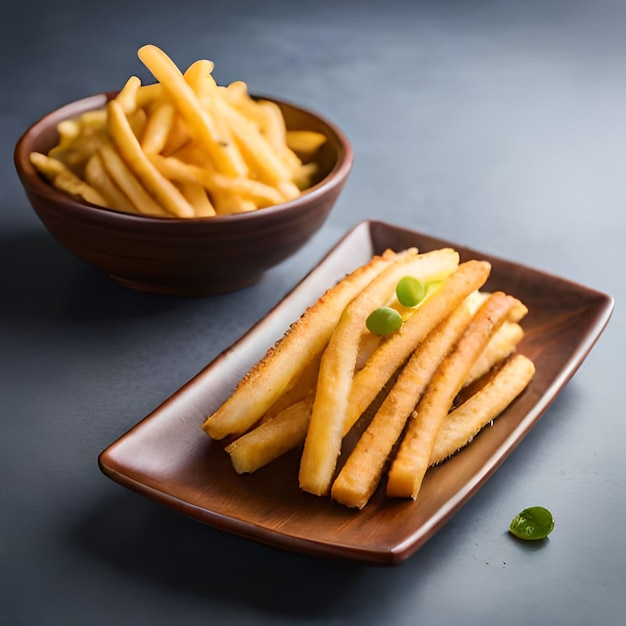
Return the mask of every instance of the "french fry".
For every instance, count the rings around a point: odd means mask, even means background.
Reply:
[[[312,162],[301,165],[294,175],[293,181],[299,190],[303,191],[312,186],[315,176],[318,174],[319,166],[317,162]]]
[[[259,420],[262,416],[290,386],[310,362],[324,350],[333,331],[347,305],[367,284],[396,258],[396,253],[388,251],[381,255],[373,257],[369,262],[355,270],[325,293],[294,322],[286,333],[244,377],[229,398],[211,415],[205,421],[202,427],[206,433],[214,439],[222,439],[229,435],[244,433]]]
[[[177,184],[177,186],[183,196],[193,208],[197,217],[204,217],[216,215],[216,212],[208,196],[206,191],[199,183],[191,182],[181,182]]]
[[[260,181],[272,185],[276,185],[284,181],[290,181],[293,173],[274,150],[269,142],[262,134],[257,126],[225,101],[216,99],[215,104],[217,110],[216,115],[223,119],[230,129],[234,139],[245,160],[249,164],[255,175]]]
[[[104,143],[99,147],[98,152],[102,160],[103,165],[106,171],[112,180],[129,199],[132,203],[138,213],[152,216],[163,217],[167,217],[168,213],[149,195],[140,182],[130,170],[110,143]]]
[[[288,407],[306,398],[311,408],[318,377],[321,357],[321,352],[310,362],[298,376],[290,388],[284,392],[264,414],[257,424],[261,424],[270,419]],[[277,429],[275,433],[278,438],[280,433]],[[304,436],[302,441],[298,443],[304,443]]]
[[[346,506],[361,509],[366,505],[377,487],[394,446],[402,434],[405,424],[438,367],[456,343],[469,324],[476,309],[475,299],[469,297],[431,332],[411,356],[371,421],[359,439],[332,486],[331,495],[334,500]]]
[[[193,141],[188,126],[185,121],[180,115],[175,114],[172,124],[166,139],[166,142],[161,152],[162,156],[175,156],[179,154],[184,150],[195,152],[197,163],[205,163],[207,160],[206,151],[201,150],[197,143]]]
[[[124,193],[117,186],[104,167],[100,153],[95,152],[88,161],[85,170],[85,180],[95,189],[99,192],[106,201],[109,208],[129,213],[137,213],[137,209]]]
[[[220,102],[217,85],[212,75],[214,65],[211,61],[205,60],[198,60],[191,65],[183,75],[186,82],[189,84],[196,95],[201,106],[211,118],[216,135],[219,136],[221,144],[232,146],[236,145],[232,130],[228,122],[224,117],[220,109]],[[244,159],[245,164],[248,168],[250,164]],[[240,155],[241,159],[245,155]],[[235,151],[234,147],[231,150]]]
[[[441,463],[469,443],[484,427],[501,414],[528,385],[536,371],[532,361],[520,353],[507,360],[488,383],[462,404],[447,415],[438,433],[430,456],[429,465],[433,466]]]
[[[138,88],[135,94],[136,105],[140,108],[146,108],[152,105],[155,101],[160,102],[167,100],[166,94],[161,84],[157,82],[152,84],[142,85]]]
[[[405,275],[414,276],[426,282],[431,279],[439,279],[452,273],[458,265],[458,254],[451,250],[440,250],[418,255],[416,250],[409,249],[397,258],[395,262],[383,271],[348,305],[331,337],[322,357],[313,408],[300,465],[299,482],[301,489],[316,495],[327,494],[331,484],[342,442],[351,386],[356,366],[360,342],[366,319],[371,312],[390,299],[394,293],[396,284]]]
[[[248,172],[247,166],[233,142],[228,142],[218,134],[214,121],[209,114],[201,105],[195,93],[180,71],[168,56],[160,49],[153,45],[145,45],[139,49],[138,54],[139,58],[165,89],[177,110],[189,126],[192,135],[197,135],[198,139],[206,150],[217,170],[232,176],[245,176]]]
[[[159,173],[142,150],[138,140],[133,133],[121,106],[115,100],[111,100],[107,106],[110,133],[113,141],[121,156],[129,168],[142,183],[147,190],[152,194],[171,215],[178,217],[192,217],[195,213],[193,209],[173,184]]]
[[[261,440],[264,449],[277,449],[286,450],[303,444],[305,439],[313,403],[314,394],[317,382],[321,355],[311,361],[299,376],[293,386],[280,396],[275,403],[271,406],[248,434],[254,432],[267,421],[272,420],[273,424],[272,429],[264,429],[258,439],[254,439],[256,446],[261,446]],[[306,426],[299,429],[300,438],[296,437],[288,420],[290,412],[285,410],[297,403],[301,403],[300,410],[305,411],[308,416]],[[361,341],[359,359],[366,359],[373,349],[368,342]],[[258,458],[254,463],[257,469],[275,458],[265,454],[262,458]],[[238,449],[238,455],[246,457],[247,444]],[[241,462],[251,467],[252,461],[245,460]],[[279,420],[273,420],[278,414],[283,414]],[[376,336],[368,332],[367,335],[368,339]]]
[[[236,194],[231,193],[223,189],[214,189],[211,193],[212,201],[217,215],[228,215],[255,211],[259,208],[255,201],[251,198]]]
[[[93,153],[102,142],[106,140],[106,114],[101,111],[91,111],[82,114],[79,118],[61,121],[57,127],[59,134],[59,143],[48,152],[48,156],[62,162],[75,174],[80,177],[85,165]]]
[[[520,303],[514,298],[501,292],[494,292],[480,308],[452,353],[441,363],[419,403],[414,416],[410,420],[389,471],[386,492],[389,497],[416,498],[429,465],[432,451],[437,434],[447,415],[472,366],[496,329],[500,327],[515,307]]]
[[[138,57],[157,79],[156,84],[142,85],[138,76],[131,76],[112,100],[100,109],[86,112],[74,119],[63,120],[57,124],[59,140],[47,155],[64,163],[85,185],[63,174],[63,186],[76,196],[80,188],[94,200],[94,190],[86,179],[85,169],[90,162],[90,176],[100,184],[100,200],[120,196],[115,189],[106,190],[107,178],[98,168],[98,159],[91,160],[102,144],[112,142],[128,169],[162,210],[159,214],[176,217],[206,217],[253,211],[292,200],[313,184],[319,168],[316,162],[304,164],[287,144],[285,119],[282,110],[276,102],[251,97],[244,82],[237,81],[226,87],[218,86],[213,75],[214,63],[204,59],[193,62],[183,74],[168,56],[156,46],[148,45],[139,49]],[[171,179],[163,174],[164,164],[157,168],[150,157],[175,158],[210,173],[190,181],[188,173],[182,178]],[[192,183],[201,183],[208,193],[206,199]],[[128,203],[124,203],[114,209],[128,212]],[[136,212],[153,215],[159,213],[150,209]]]
[[[264,207],[286,200],[277,189],[253,179],[242,177],[228,177],[207,167],[202,167],[186,163],[175,157],[165,157],[155,154],[146,156],[161,174],[171,180],[182,182],[195,182],[201,185],[212,195],[219,192],[234,195],[241,196],[254,202],[255,206]]]
[[[138,91],[141,86],[141,80],[136,76],[131,76],[116,96],[116,100],[122,109],[125,115],[128,116],[138,110],[137,101],[137,95]]]
[[[215,65],[209,60],[199,60],[192,63],[182,76],[191,87],[195,93],[201,105],[205,108],[211,110],[213,107],[213,103],[217,90],[217,86],[212,74]]]
[[[517,346],[524,336],[524,332],[520,324],[516,322],[506,321],[494,334],[489,341],[487,345],[472,367],[463,385],[466,386],[477,380],[488,372],[497,364],[514,352]]]
[[[457,269],[443,282],[441,288],[430,296],[420,307],[419,314],[414,315],[405,322],[399,331],[381,343],[363,368],[355,373],[350,392],[344,427],[344,435],[349,431],[394,373],[431,331],[456,308],[464,301],[467,296],[482,286],[489,275],[491,268],[487,262],[471,260],[460,264]]]
[[[413,248],[397,253],[389,250],[354,271],[331,288],[294,323],[285,334],[242,379],[226,402],[204,421],[203,430],[215,440],[235,435],[225,448],[237,473],[252,473],[294,448],[302,446],[298,477],[301,490],[317,495],[329,494],[334,501],[351,508],[362,509],[372,497],[387,469],[386,496],[416,499],[427,469],[445,459],[470,442],[476,433],[506,409],[531,381],[535,367],[525,355],[513,355],[524,333],[519,323],[528,311],[524,303],[502,292],[488,293],[480,290],[490,272],[490,264],[481,260],[459,263],[458,253],[449,249],[420,254]],[[348,458],[334,477],[344,440],[353,423],[350,402],[359,374],[370,371],[374,364],[384,372],[365,380],[357,398],[378,397],[374,415],[350,436]],[[365,319],[378,306],[393,306],[402,314],[403,326],[386,336],[376,337],[366,328]],[[415,274],[430,286],[430,294],[415,307],[406,307],[396,300],[395,286],[402,277]],[[413,345],[407,353],[398,338],[408,326],[403,339]],[[480,386],[471,380],[471,375],[480,376]]]
[[[311,160],[319,149],[327,140],[324,135],[315,131],[305,130],[290,130],[286,132],[285,140],[289,148],[296,153],[299,157],[305,161]]]
[[[133,134],[137,139],[143,136],[147,123],[147,115],[145,109],[138,109],[126,117],[129,127]]]
[[[74,174],[65,164],[58,160],[41,153],[33,152],[30,156],[31,163],[58,189],[65,192],[74,197],[81,198],[86,201],[93,204],[104,207],[108,207],[107,201],[97,190]]]
[[[224,98],[239,112],[257,125],[261,133],[267,140],[292,173],[297,173],[302,164],[299,158],[287,144],[287,132],[282,112],[276,103],[264,99],[254,100],[248,93],[246,84],[242,81],[235,81],[222,90]]]
[[[300,444],[304,440],[310,419],[312,403],[310,398],[305,398],[281,410],[278,414],[237,439],[225,448],[230,457],[236,471],[241,474],[253,472],[274,460]]]
[[[148,154],[157,154],[163,151],[167,145],[168,139],[174,125],[175,109],[171,103],[164,101],[156,104],[150,111],[147,119],[146,126],[140,141],[142,150]]]
[[[301,160],[287,144],[287,139],[285,122],[281,111],[278,105],[274,102],[266,100],[259,100],[255,102],[255,108],[258,112],[259,118],[259,123],[261,131],[292,172],[297,172],[302,165]]]

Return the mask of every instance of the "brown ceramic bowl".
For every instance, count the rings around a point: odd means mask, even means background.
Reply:
[[[47,152],[58,140],[56,126],[60,121],[103,106],[113,93],[95,95],[73,102],[50,113],[31,126],[18,141],[13,155],[17,172],[32,207],[52,235],[75,256],[107,273],[111,278],[128,287],[155,293],[177,295],[210,295],[242,288],[258,281],[265,271],[283,261],[300,249],[324,223],[344,186],[352,165],[353,153],[349,141],[334,124],[301,107],[274,99],[282,110],[288,128],[314,130],[326,134],[327,141],[317,158],[321,165],[319,180],[298,198],[283,204],[244,214],[186,219],[148,217],[126,214],[80,202],[56,190],[37,173],[29,161],[31,151]]]

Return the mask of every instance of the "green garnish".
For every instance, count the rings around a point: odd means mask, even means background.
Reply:
[[[396,295],[399,302],[406,307],[413,307],[420,303],[426,294],[426,286],[419,280],[412,276],[405,276],[397,282],[396,291]]]
[[[402,325],[402,318],[399,312],[392,308],[388,307],[382,307],[373,311],[367,318],[366,323],[368,330],[376,335],[385,335],[397,331]]]
[[[554,528],[554,519],[550,511],[543,507],[536,506],[525,509],[521,512],[512,520],[509,528],[509,532],[520,539],[529,540],[538,540],[546,538]]]

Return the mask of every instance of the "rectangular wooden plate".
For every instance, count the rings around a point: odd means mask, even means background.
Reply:
[[[610,296],[554,276],[414,231],[376,221],[365,221],[353,228],[303,280],[272,311],[164,403],[100,454],[99,465],[104,474],[126,487],[217,528],[276,547],[309,554],[383,564],[396,564],[414,553],[429,538],[475,493],[525,436],[580,365],[608,323],[614,304]],[[523,323],[526,333],[519,350],[535,362],[537,373],[528,388],[493,424],[482,431],[471,444],[442,465],[429,471],[416,501],[390,501],[380,489],[362,511],[350,510],[329,500],[300,492],[297,479],[298,450],[286,455],[252,475],[236,475],[221,442],[213,442],[200,428],[206,417],[225,400],[245,373],[305,310],[331,285],[387,247],[399,250],[416,245],[421,252],[444,247],[455,247],[463,260],[482,259],[492,262],[492,275],[484,289],[501,289],[521,299],[530,309]]]

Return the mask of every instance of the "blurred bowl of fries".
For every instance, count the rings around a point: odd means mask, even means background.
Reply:
[[[302,107],[276,99],[263,98],[281,111],[287,132],[311,131],[324,139],[312,154],[309,145],[307,158],[315,162],[315,170],[306,186],[290,199],[253,210],[229,213],[184,216],[149,214],[127,211],[115,206],[102,206],[97,197],[91,203],[78,194],[65,193],[54,186],[33,163],[32,153],[46,155],[59,143],[59,122],[81,118],[84,113],[104,111],[122,92],[110,92],[92,96],[68,104],[46,115],[30,127],[20,138],[14,152],[15,167],[27,197],[39,218],[59,243],[83,261],[107,273],[112,279],[129,288],[160,294],[192,296],[212,295],[240,289],[258,282],[266,271],[296,253],[322,226],[341,193],[352,166],[353,152],[347,136],[333,123]]]

